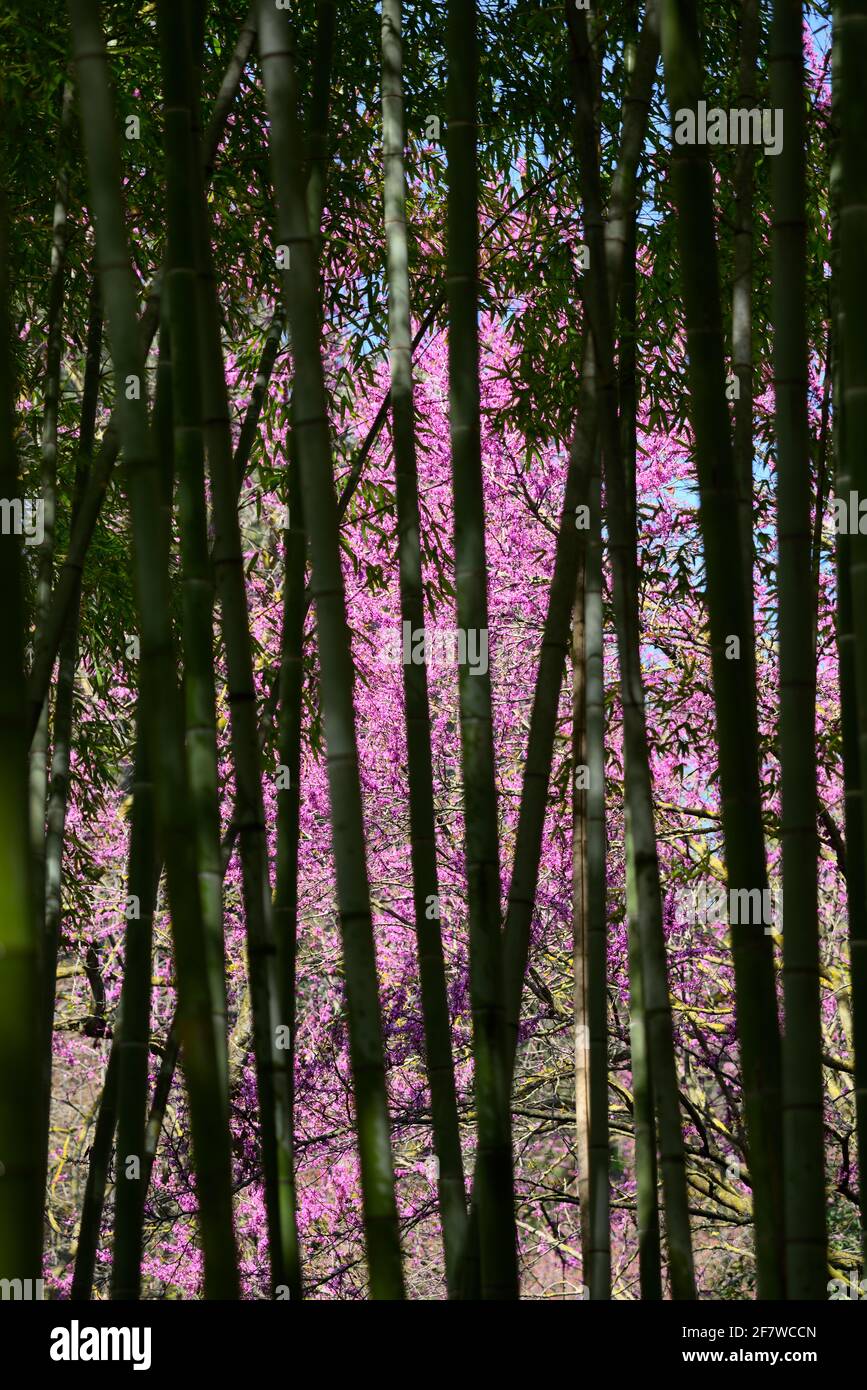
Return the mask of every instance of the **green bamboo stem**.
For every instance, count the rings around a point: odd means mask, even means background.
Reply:
[[[741,547],[746,589],[752,604],[754,551],[753,534],[753,408],[754,402],[752,308],[754,248],[754,191],[756,147],[748,141],[738,146],[735,154],[732,307],[732,371],[739,387],[734,406],[733,460],[737,483]],[[758,105],[757,79],[760,27],[758,0],[741,0],[741,27],[738,60],[738,107],[752,110]],[[754,659],[752,647],[744,659]]]
[[[566,11],[572,49],[576,110],[576,138],[584,206],[584,232],[590,255],[587,302],[599,372],[601,433],[623,713],[625,784],[633,840],[646,1023],[656,1102],[671,1291],[676,1300],[696,1297],[671,1007],[668,987],[661,894],[640,648],[637,558],[621,448],[611,321],[612,299],[605,275],[604,228],[593,101],[595,87],[585,13]]]
[[[867,872],[865,868],[865,839],[863,785],[860,765],[850,538],[843,528],[836,536],[837,626],[845,820],[846,884],[849,932],[855,1083],[856,1132],[859,1155],[867,1152]],[[834,489],[837,496],[849,498],[853,485],[849,469],[851,458],[844,446],[846,424],[843,351],[845,316],[840,290],[840,217],[842,166],[840,131],[841,76],[840,6],[833,7],[832,66],[832,123],[833,137],[830,176],[831,242],[831,355],[833,418]],[[867,1184],[859,1183],[859,1207],[862,1262],[867,1264]]]
[[[257,437],[259,421],[271,378],[281,346],[285,325],[283,312],[278,308],[273,316],[266,333],[249,402],[240,430],[233,461],[236,484],[236,491],[239,497],[245,480],[253,446]]]
[[[153,921],[162,866],[157,853],[151,761],[144,732],[147,724],[139,691],[135,742],[127,890],[138,913],[126,922],[123,979],[115,1043],[118,1056],[116,1092],[117,1133],[112,1297],[133,1300],[140,1296],[141,1262],[144,1246],[144,1208],[150,1173],[146,1156],[146,1124],[148,1101]],[[175,464],[171,338],[163,298],[153,417],[154,434],[160,462],[160,482],[163,526],[160,539],[163,563],[168,564],[171,541]]]
[[[303,694],[304,598],[306,547],[299,473],[294,431],[289,431],[288,490],[289,524],[286,529],[281,660],[279,683],[278,752],[280,767],[286,769],[287,781],[277,792],[277,836],[275,888],[273,913],[280,998],[280,1015],[288,1030],[287,1066],[289,1143],[292,1154],[287,1212],[295,1238],[295,1253],[287,1271],[291,1298],[303,1298],[302,1272],[297,1233],[297,1199],[294,1170],[294,1092],[296,1008],[296,963],[297,955],[300,798]]]
[[[640,1287],[642,1299],[661,1300],[662,1288],[655,1109],[650,1062],[641,951],[636,864],[629,805],[624,805],[625,835],[627,943],[628,962],[630,1059],[633,1087],[633,1113]],[[637,554],[638,541],[637,480],[637,385],[636,340],[637,312],[636,220],[634,207],[624,254],[624,268],[620,299],[620,324],[618,378],[621,437],[630,553]],[[633,631],[640,633],[640,616],[636,605],[630,616]]]
[[[584,1280],[592,1300],[610,1299],[610,1263],[606,902],[605,743],[601,509],[601,479],[598,448],[588,490],[590,522],[584,562],[579,572],[573,633],[573,760],[576,769],[587,769],[586,789],[573,777],[574,870],[573,875],[574,910],[575,1047],[576,1093],[579,1150],[583,1155],[583,1178],[580,1189]]]
[[[70,1296],[72,1301],[89,1301],[92,1297],[93,1284],[117,1114],[117,1090],[118,1050],[117,1043],[113,1041],[109,1054],[101,1092],[85,1188]]]
[[[531,920],[537,885],[563,669],[568,651],[570,623],[585,533],[576,528],[578,507],[587,505],[590,472],[596,445],[597,408],[592,361],[592,342],[587,334],[581,361],[577,423],[570,445],[564,500],[555,551],[554,565],[533,700],[504,933],[507,1041],[511,1075],[514,1071],[523,986],[529,954]],[[649,0],[625,106],[620,156],[613,184],[605,236],[608,273],[614,295],[619,285],[630,208],[634,199],[637,164],[643,146],[659,52],[659,15],[655,0]],[[477,1204],[473,1200],[462,1278],[463,1295],[472,1297],[477,1286]]]
[[[54,563],[57,490],[58,415],[60,401],[68,227],[67,209],[69,190],[69,145],[73,112],[73,86],[68,80],[64,83],[57,151],[58,167],[53,218],[50,279],[48,300],[46,365],[41,444],[41,493],[43,538],[38,550],[35,615],[36,621],[36,646],[41,642],[41,630],[50,603]],[[31,835],[34,859],[34,885],[37,928],[41,938],[45,937],[46,894],[46,823],[49,752],[49,715],[45,704],[30,750],[29,780]],[[46,1120],[50,1106],[51,1059],[49,1054],[45,1060],[43,1076],[46,1092]],[[48,992],[47,973],[44,969],[44,978]],[[46,1129],[46,1162],[48,1154]]]
[[[307,609],[304,599],[306,544],[294,427],[290,428],[287,471],[288,523],[286,528],[281,657],[278,681],[278,760],[288,782],[278,784],[276,870],[273,913],[280,1012],[287,1034],[284,1042],[287,1098],[286,1180],[281,1187],[282,1223],[287,1234],[286,1275],[290,1298],[304,1298],[294,1164],[294,1128],[297,931],[301,745],[302,735],[304,625]],[[311,154],[307,177],[308,215],[316,246],[325,196],[327,136],[336,14],[332,0],[317,0],[310,143]],[[276,309],[256,386],[270,374],[285,324],[284,311]],[[236,457],[243,447],[250,411],[241,432]],[[294,402],[290,402],[290,416],[294,421]]]
[[[0,670],[0,1074],[4,1078],[0,1093],[0,1278],[37,1280],[41,1275],[44,1157],[43,1086],[34,1084],[33,1067],[43,1065],[41,949],[33,906],[32,857],[27,815],[28,783],[23,635],[25,630],[20,542],[14,532],[0,534],[0,648],[4,654]],[[9,249],[6,174],[0,175],[0,497],[12,502],[20,496],[14,433],[15,378],[10,347],[12,336],[9,299]]]
[[[50,602],[54,562],[57,491],[58,416],[60,401],[68,227],[67,208],[69,189],[68,148],[72,126],[73,90],[70,80],[64,83],[57,151],[58,170],[55,191],[48,304],[46,365],[41,444],[41,495],[43,539],[38,549],[35,614],[36,626],[35,643],[38,648],[42,626]],[[31,745],[29,767],[29,806],[33,860],[34,907],[37,915],[37,930],[44,953],[49,949],[46,928],[47,894],[47,809],[49,753],[49,711],[46,703]],[[54,998],[54,972],[57,965],[43,956],[42,967],[46,1011],[50,1011],[43,1030],[47,1042],[42,1064],[45,1126],[44,1161],[48,1166],[52,1062],[51,1052]]]
[[[125,936],[124,969],[117,1036],[113,1050],[117,1052],[117,1143],[112,1280],[112,1298],[119,1300],[137,1300],[140,1295],[144,1194],[142,1175],[148,1082],[152,959],[152,937],[158,877],[154,792],[144,716],[140,695],[135,748],[127,889],[127,916]]]
[[[275,1292],[287,1285],[295,1240],[284,1204],[292,1181],[288,1118],[289,1087],[286,1051],[283,1047],[276,974],[266,827],[262,791],[255,680],[236,491],[229,404],[222,347],[220,309],[213,263],[210,210],[206,201],[200,158],[194,158],[191,174],[195,217],[202,408],[213,507],[215,580],[221,611],[228,683],[232,756],[236,783],[235,821],[239,836],[255,1061],[260,1117],[260,1134],[272,1286]],[[194,41],[190,49],[194,68],[200,66],[202,47]],[[194,149],[199,133],[193,126]],[[204,12],[200,5],[199,34]]]
[[[101,443],[70,539],[67,556],[59,572],[41,638],[28,679],[29,739],[33,738],[49,688],[62,637],[74,606],[86,556],[120,449],[117,412],[113,412]],[[206,177],[209,181],[228,115],[250,53],[255,31],[248,18],[229,63],[208,128]],[[161,273],[156,276],[140,320],[142,358],[146,358],[159,324]]]
[[[180,1056],[180,1046],[177,1011],[170,1022],[147,1117],[143,1149],[142,1182],[143,1200],[148,1195],[155,1159],[172,1085]]]
[[[835,7],[834,49],[835,53],[835,113],[840,134],[839,192],[839,288],[835,287],[839,316],[840,367],[835,385],[835,436],[840,426],[837,494],[848,498],[850,489],[867,497],[867,388],[867,354],[859,326],[867,304],[864,237],[867,226],[867,174],[863,160],[863,133],[867,119],[867,5],[843,0]],[[863,789],[867,773],[867,541],[862,535],[838,536],[838,555],[841,569],[848,559],[849,585],[840,584],[839,628],[847,826],[847,857],[857,1125],[860,1161],[867,1152],[867,926],[864,891],[867,819],[864,812]],[[867,1208],[861,1183],[862,1248],[867,1261]]]
[[[180,1054],[177,1008],[168,1028],[146,1122],[143,1152],[142,1183],[143,1199],[147,1195],[160,1136]],[[249,1008],[246,994],[242,994],[237,1019],[230,1036],[229,1083],[230,1103],[234,1099],[243,1080],[243,1071],[249,1049]],[[222,874],[224,879],[229,866],[236,836],[231,827],[222,844]],[[236,1049],[233,1045],[237,1034],[242,1039],[242,1045]]]
[[[45,616],[40,643],[36,648],[28,682],[29,723],[31,740],[35,735],[49,689],[55,661],[79,593],[87,553],[120,450],[119,413],[114,411],[104,431],[72,529],[67,554],[58,572],[50,606]],[[159,324],[161,277],[156,277],[140,320],[141,356],[146,358]]]
[[[238,1283],[232,1223],[230,1139],[227,1110],[223,1101],[208,990],[207,951],[196,884],[195,831],[185,771],[183,713],[177,687],[168,574],[164,559],[160,469],[153,447],[145,397],[125,391],[130,379],[145,380],[137,320],[135,288],[122,212],[120,161],[103,34],[94,0],[68,0],[98,261],[115,373],[120,434],[123,441],[133,532],[133,558],[141,649],[141,688],[148,724],[148,740],[154,767],[159,838],[165,855],[180,1007],[180,1030],[189,1095],[207,1297],[237,1297]]]
[[[636,1218],[638,1233],[639,1272],[641,1299],[647,1301],[662,1300],[660,1229],[654,1100],[648,1039],[639,924],[639,907],[636,880],[635,850],[630,825],[630,812],[627,804],[624,808],[625,823],[626,890],[629,1011],[630,1062],[632,1075],[636,1189]]]
[[[784,1186],[787,1296],[798,1299],[822,1299],[826,1294],[827,1277],[819,961],[816,727],[816,668],[812,613],[813,609],[810,440],[808,412],[808,353],[806,307],[806,196],[802,5],[794,0],[775,1],[771,28],[770,93],[772,106],[782,112],[784,135],[782,151],[772,160],[772,304],[777,466],[781,809],[784,938],[783,951],[784,1029],[782,1039]]]
[[[149,1189],[153,1166],[170,1094],[180,1054],[177,1007],[168,1028],[146,1123],[143,1151],[142,1192],[144,1200]],[[243,993],[238,1009],[238,1019],[232,1030],[229,1051],[235,1053],[232,1043],[239,1032],[244,1036],[244,1046],[238,1049],[235,1056],[230,1055],[228,1079],[230,1102],[234,1100],[243,1079],[243,1069],[248,1050],[246,1019],[250,1013]],[[236,835],[231,827],[222,843],[222,875],[224,879],[230,863]]]
[[[316,43],[314,57],[309,130],[307,142],[307,199],[308,219],[314,244],[314,253],[318,264],[321,251],[321,224],[326,191],[329,144],[328,135],[328,115],[330,103],[331,73],[337,21],[336,0],[316,0],[315,13]]]
[[[711,173],[705,146],[674,145],[672,169],[689,358],[689,384],[705,560],[723,822],[729,890],[765,891],[767,884],[759,777],[756,696],[751,659],[727,659],[728,638],[736,637],[742,654],[753,647],[752,599],[746,589],[735,470],[726,397],[720,293],[716,253]],[[772,945],[761,924],[740,923],[731,927],[750,1169],[753,1185],[758,1288],[760,1298],[779,1298],[784,1291],[783,1252],[781,1073]],[[663,55],[670,110],[696,109],[702,88],[702,71],[695,12],[684,0],[666,0],[663,9]]]
[[[278,241],[290,248],[290,264],[282,278],[293,349],[295,424],[305,523],[308,529],[321,673],[321,692],[333,822],[338,898],[346,977],[350,1052],[356,1108],[370,1291],[374,1298],[403,1297],[403,1283],[391,1153],[385,1073],[353,707],[353,669],[347,625],[324,381],[322,369],[316,264],[308,220],[293,38],[286,15],[262,0],[259,7],[260,53],[271,132],[271,158],[278,217]]]
[[[580,554],[586,533],[576,528],[576,508],[588,503],[588,489],[596,442],[595,376],[591,359],[593,348],[588,334],[581,362],[577,424],[571,443],[564,501],[558,532],[539,668],[535,685],[504,934],[506,983],[506,1006],[510,1053],[515,1056],[522,990],[529,951],[531,917],[536,893],[563,667],[568,649],[568,636]],[[611,294],[616,299],[623,267],[629,217],[635,195],[636,171],[645,135],[659,49],[659,19],[657,5],[651,0],[647,7],[625,108],[620,156],[613,184],[605,235],[606,259]]]
[[[402,668],[406,717],[410,829],[414,908],[428,1076],[430,1085],[434,1148],[438,1164],[437,1180],[449,1297],[455,1297],[458,1259],[465,1233],[466,1204],[439,905],[427,665],[404,663]],[[425,628],[412,370],[412,339],[404,161],[403,54],[401,0],[382,0],[382,88],[385,213],[389,298],[390,378],[393,451],[395,460],[401,619],[416,634]]]
[[[510,1089],[505,1034],[498,828],[490,672],[472,671],[466,663],[459,670],[459,691],[469,923],[470,989],[473,1024],[474,1084],[477,1121],[477,1153],[474,1185],[477,1207],[482,1298],[517,1298],[519,1292],[512,1170]],[[475,0],[449,0],[447,22],[447,164],[448,168],[447,273],[449,340],[450,427],[454,504],[455,572],[458,626],[462,631],[489,634],[480,428],[478,314],[478,183],[477,152],[478,42]]]
[[[291,1298],[303,1298],[303,1279],[297,1225],[297,1195],[294,1166],[294,1132],[296,993],[299,841],[304,649],[306,540],[303,523],[301,490],[294,428],[290,428],[287,466],[287,509],[281,655],[278,684],[278,760],[288,780],[278,786],[276,868],[273,914],[281,1018],[287,1027],[286,1053],[289,1169],[288,1180],[282,1191],[285,1223],[291,1238],[286,1275]],[[316,247],[325,196],[327,136],[336,14],[331,0],[316,0],[316,34],[310,124],[310,155],[307,177],[308,216]],[[278,308],[273,319],[283,330],[285,314]],[[290,403],[290,415],[294,420],[294,402]]]
[[[588,836],[587,791],[579,776],[587,767],[587,718],[585,609],[586,551],[579,564],[572,628],[572,808],[573,842],[572,886],[573,904],[573,979],[576,1152],[577,1183],[581,1229],[582,1279],[587,1287],[591,1268],[590,1241],[590,1137],[591,1129],[588,1000]]]
[[[45,1099],[45,1151],[47,1157],[51,1093],[52,1048],[57,968],[62,916],[62,876],[65,829],[70,787],[70,765],[73,727],[75,674],[77,666],[81,593],[80,586],[61,642],[53,721],[53,742],[45,837],[45,916],[43,944],[44,1023],[43,1042],[48,1069]],[[81,502],[91,464],[98,406],[103,324],[97,277],[95,272],[91,292],[72,511],[73,521]]]
[[[199,370],[200,347],[197,317],[198,290],[193,209],[190,194],[193,175],[192,114],[188,27],[184,10],[169,0],[159,0],[157,11],[163,74],[167,200],[166,310],[171,342],[174,465],[177,474],[181,565],[182,620],[188,773],[197,831],[198,879],[203,923],[208,947],[209,982],[218,1061],[227,1093],[227,1016],[220,838],[220,819],[213,634],[214,587],[208,546],[203,433]]]
[[[212,177],[221,140],[226,128],[228,116],[235,101],[244,72],[250,59],[255,42],[257,28],[256,7],[253,3],[240,30],[236,44],[219,89],[203,139],[203,168],[205,184],[209,184]]]

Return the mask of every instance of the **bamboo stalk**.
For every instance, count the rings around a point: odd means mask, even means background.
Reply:
[[[221,315],[213,261],[211,214],[207,203],[199,158],[194,158],[192,173],[196,245],[202,410],[213,508],[215,581],[221,612],[228,684],[232,756],[236,785],[235,822],[238,828],[260,1126],[260,1136],[272,1292],[276,1295],[287,1286],[294,1236],[284,1203],[292,1180],[288,1131],[289,1085],[277,986],[266,829],[263,802],[252,642],[244,574],[229,407],[221,334]],[[200,68],[203,45],[195,39],[190,47],[194,68]],[[197,33],[201,38],[205,6],[199,5]],[[193,125],[194,149],[200,134]]]
[[[850,535],[842,527],[836,536],[837,631],[845,819],[846,883],[849,933],[855,1080],[856,1131],[859,1156],[867,1152],[867,872],[865,868],[865,837],[863,783],[860,762]],[[840,218],[842,167],[840,128],[841,78],[840,4],[835,4],[833,11],[832,62],[832,116],[833,140],[830,172],[831,244],[831,299],[832,327],[828,342],[834,346],[832,359],[833,441],[836,496],[848,498],[854,486],[849,469],[853,459],[844,446],[846,420],[844,378],[844,345],[845,315],[840,288]],[[867,1264],[867,1183],[859,1183],[859,1207],[862,1262]]]
[[[164,563],[160,468],[155,455],[143,394],[144,364],[140,349],[135,290],[122,211],[120,164],[103,36],[95,0],[68,0],[98,261],[115,372],[118,410],[133,527],[133,557],[141,649],[141,685],[154,768],[159,836],[166,862],[180,1008],[180,1027],[190,1105],[207,1297],[237,1297],[238,1285],[232,1224],[230,1142],[227,1110],[223,1103],[207,981],[207,951],[196,884],[195,837],[185,769],[182,710],[176,681],[167,568]],[[127,388],[138,381],[138,393]]]
[[[43,1041],[48,1069],[45,1099],[45,1151],[47,1157],[51,1093],[52,1048],[57,966],[62,916],[62,877],[65,830],[69,793],[74,707],[74,684],[77,665],[81,593],[79,587],[69,621],[61,642],[53,722],[53,742],[45,837],[45,916],[43,946],[44,1023]],[[101,364],[102,318],[97,276],[94,270],[91,292],[72,512],[73,520],[80,505],[90,468],[95,432]]]
[[[0,1076],[0,1267],[0,1278],[37,1280],[41,1275],[44,1157],[43,1088],[33,1081],[34,1058],[42,1074],[44,1052],[41,1022],[44,1015],[40,941],[33,904],[32,859],[27,815],[28,787],[24,661],[24,616],[20,543],[13,528],[4,529],[0,537],[0,649],[4,653],[0,669]],[[20,500],[14,425],[15,384],[11,344],[9,237],[5,170],[0,179],[0,498],[12,505]],[[0,118],[6,115],[0,92]]]
[[[466,1226],[466,1204],[439,905],[429,702],[426,664],[402,663],[406,718],[410,827],[414,910],[435,1155],[438,1161],[437,1182],[449,1297],[456,1296],[457,1264]],[[414,636],[425,629],[412,370],[412,339],[406,215],[406,183],[403,158],[404,140],[403,54],[401,0],[382,0],[382,90],[385,209],[388,273],[391,413],[396,482],[396,499],[402,625],[408,623]]]
[[[287,781],[278,784],[276,870],[273,913],[281,1014],[288,1032],[286,1051],[289,1169],[285,1193],[285,1218],[295,1236],[287,1273],[291,1298],[304,1297],[300,1249],[297,1231],[297,1194],[294,1169],[296,985],[300,795],[303,692],[306,542],[294,422],[294,401],[291,401],[287,476],[288,523],[286,528],[281,655],[278,685],[278,759]],[[310,123],[310,156],[307,175],[308,216],[316,248],[325,196],[327,137],[336,14],[332,0],[316,0],[316,38]],[[277,310],[274,321],[284,323],[284,312]]]
[[[726,398],[719,280],[717,267],[711,174],[704,146],[674,145],[672,169],[689,358],[689,384],[705,563],[723,819],[729,890],[766,891],[767,885],[759,776],[756,696],[751,659],[728,659],[727,649],[744,653],[754,646],[751,598],[745,588],[737,487]],[[772,944],[761,924],[740,923],[730,927],[752,1183],[759,1297],[774,1298],[783,1294],[782,1145],[780,1047],[776,1008]],[[663,9],[663,55],[670,110],[696,109],[702,87],[702,70],[695,12],[682,0],[666,0]]]
[[[573,777],[576,870],[574,876],[575,1063],[579,1145],[583,1153],[583,1181],[580,1189],[582,1230],[583,1275],[591,1300],[610,1299],[609,1164],[608,1093],[605,772],[605,733],[600,459],[597,448],[588,492],[589,524],[583,574],[579,573],[573,643],[573,760],[576,771],[588,779]]]
[[[245,480],[253,445],[256,439],[260,416],[276,361],[280,350],[285,324],[283,312],[278,309],[274,314],[267,330],[248,406],[241,427],[233,459],[237,493],[239,497]]]
[[[863,161],[863,133],[867,125],[867,4],[841,0],[835,8],[834,48],[840,64],[835,69],[835,101],[839,132],[839,286],[837,300],[841,330],[838,334],[841,367],[835,389],[835,436],[840,425],[837,495],[848,497],[850,488],[862,498],[867,496],[867,465],[865,459],[867,424],[867,355],[860,327],[867,302],[864,237],[867,226],[867,176]],[[840,565],[848,559],[849,585],[841,584],[839,607],[842,703],[847,826],[847,860],[855,1064],[855,1079],[859,1156],[867,1155],[867,924],[864,893],[867,817],[864,813],[863,790],[867,773],[867,610],[867,542],[860,533],[837,537]],[[867,1211],[861,1183],[862,1246],[867,1260]]]
[[[157,12],[163,73],[167,199],[166,313],[171,343],[174,466],[177,474],[181,563],[182,620],[188,773],[197,831],[198,880],[203,923],[208,949],[209,983],[218,1060],[226,1093],[228,1065],[226,1051],[227,1017],[220,838],[220,815],[213,635],[214,584],[208,546],[202,408],[199,380],[198,286],[195,259],[195,225],[190,191],[193,183],[192,100],[188,25],[184,10],[169,0],[158,0]]]
[[[587,505],[587,491],[596,442],[597,412],[592,361],[593,345],[587,334],[582,355],[577,420],[569,450],[569,461],[538,671],[535,684],[504,933],[507,1040],[511,1074],[514,1070],[523,986],[529,954],[531,921],[537,886],[563,668],[568,651],[570,623],[584,534],[577,529],[578,509]],[[607,265],[612,291],[616,295],[622,269],[628,211],[634,198],[637,166],[644,140],[659,50],[659,16],[656,0],[649,0],[626,101],[620,152],[605,232]],[[478,1284],[477,1205],[473,1199],[462,1276],[462,1297],[473,1296]]]
[[[636,1220],[638,1232],[640,1290],[643,1301],[658,1301],[662,1299],[662,1290],[659,1207],[657,1193],[658,1181],[655,1110],[645,1007],[641,947],[638,922],[639,905],[636,884],[635,854],[629,819],[629,808],[627,804],[624,808],[625,822],[626,891],[629,1006],[630,1065],[632,1073],[636,1190]]]
[[[535,686],[504,935],[508,1032],[513,1057],[516,1048],[521,995],[529,950],[530,926],[536,891],[562,675],[583,534],[576,526],[576,508],[587,504],[589,480],[596,444],[596,413],[594,372],[590,357],[594,347],[587,336],[581,362],[577,424],[571,443],[564,501],[558,533],[539,667]],[[659,13],[653,0],[648,5],[626,103],[620,153],[605,231],[606,261],[612,297],[617,297],[623,267],[628,221],[635,194],[636,171],[645,135],[659,49]]]
[[[305,523],[308,529],[321,673],[321,693],[333,822],[339,908],[346,978],[350,1052],[356,1107],[366,1241],[371,1293],[374,1298],[403,1297],[403,1283],[390,1140],[382,1039],[353,706],[353,670],[346,614],[322,363],[315,260],[306,205],[303,148],[298,112],[293,37],[286,17],[263,0],[259,7],[260,52],[271,131],[271,159],[277,207],[279,242],[290,248],[290,263],[282,278],[293,349],[295,424]]]
[[[153,782],[146,733],[147,722],[139,696],[129,851],[124,967],[118,1031],[112,1051],[117,1053],[117,1147],[112,1278],[112,1298],[119,1300],[138,1300],[140,1293],[143,1212],[145,1191],[142,1181],[148,1081],[152,960],[152,934],[158,878]]]
[[[73,110],[73,87],[69,79],[64,83],[57,151],[58,168],[53,218],[50,280],[48,301],[46,365],[41,445],[41,493],[43,538],[38,550],[35,616],[36,620],[36,647],[41,643],[41,630],[50,601],[54,563],[57,496],[58,423],[63,351],[63,327],[68,233],[69,149]],[[34,859],[34,884],[38,931],[44,941],[46,929],[47,863],[46,825],[49,749],[49,715],[46,703],[30,749],[29,782],[31,834]],[[49,1052],[44,1067],[46,1122],[50,1105],[51,1060]],[[53,993],[48,989],[47,960],[44,972],[47,993],[51,992],[51,1008],[53,1013]],[[49,1023],[48,1033],[50,1046],[51,1028]]]
[[[89,1301],[92,1297],[93,1282],[102,1223],[102,1217],[117,1115],[117,1090],[118,1048],[114,1041],[110,1049],[101,1091],[93,1142],[91,1148],[70,1293],[71,1301]]]
[[[691,1299],[696,1296],[685,1172],[685,1162],[662,919],[662,900],[655,829],[640,647],[637,559],[627,491],[618,420],[611,320],[611,298],[605,275],[604,229],[593,102],[594,82],[585,14],[566,12],[573,53],[577,139],[584,208],[584,231],[590,255],[587,303],[599,371],[601,431],[623,714],[625,780],[633,842],[646,1025],[653,1073],[666,1221],[669,1272],[673,1299]]]
[[[806,304],[806,196],[802,5],[796,0],[775,1],[771,28],[770,91],[772,105],[783,113],[784,146],[772,163],[772,295],[775,426],[777,445],[778,617],[780,665],[780,703],[781,827],[784,931],[783,950],[784,1029],[782,1039],[784,1185],[787,1295],[791,1298],[818,1299],[825,1297],[827,1278],[819,962],[816,719],[816,668],[813,621],[810,435],[808,412],[808,354]]]
[[[294,1127],[297,933],[298,925],[298,887],[302,722],[303,699],[304,595],[306,543],[294,429],[290,433],[288,469],[288,494],[289,524],[286,531],[278,729],[278,756],[281,769],[285,769],[286,782],[277,793],[277,837],[275,891],[273,912],[280,1000],[280,1015],[288,1030],[287,1068],[288,1082],[287,1108],[290,1153],[290,1183],[287,1193],[287,1214],[296,1233],[295,1254],[287,1273],[292,1298],[303,1298],[302,1270],[297,1232],[297,1198],[294,1167]]]
[[[215,101],[203,140],[203,167],[205,184],[210,183],[220,145],[231,109],[234,104],[244,72],[249,61],[255,43],[257,28],[256,7],[254,3],[251,7],[241,29]]]
[[[732,369],[739,388],[734,405],[733,459],[738,491],[739,522],[741,529],[741,548],[746,588],[752,605],[754,552],[753,535],[753,347],[752,314],[754,244],[754,190],[756,147],[748,141],[738,146],[735,156],[734,193],[735,197],[732,298]],[[759,0],[741,0],[741,28],[738,61],[738,106],[747,109],[755,108],[758,100],[756,74],[760,35]],[[744,658],[755,659],[752,647]]]
[[[120,449],[118,414],[115,410],[105,431],[71,535],[66,559],[60,569],[44,625],[40,647],[36,650],[28,680],[29,736],[32,741],[49,688],[62,637],[74,606],[86,556]],[[209,181],[218,148],[229,112],[248,58],[255,30],[247,19],[229,64],[208,129],[207,145],[209,162],[205,177]],[[142,358],[146,358],[159,324],[160,273],[155,278],[140,320]]]
[[[337,21],[336,0],[316,0],[315,11],[316,43],[314,56],[309,131],[307,146],[307,201],[308,217],[317,263],[321,253],[321,224],[326,191],[328,151],[328,116],[330,101],[331,73]]]
[[[581,1230],[582,1278],[588,1289],[591,1267],[590,1138],[591,1134],[588,1000],[588,839],[587,790],[581,778],[587,769],[586,593],[586,552],[579,564],[572,628],[571,660],[572,666],[572,798],[573,858],[572,866],[574,1054],[577,1181]]]
[[[640,1288],[642,1299],[656,1301],[662,1299],[662,1286],[655,1109],[650,1059],[640,938],[637,869],[629,805],[624,805],[625,837],[627,944],[629,991],[629,1028],[633,1097],[633,1115]],[[624,270],[620,298],[620,326],[618,384],[629,553],[638,554],[637,465],[637,376],[636,353],[637,308],[637,238],[635,203],[624,250]],[[640,616],[636,606],[629,616],[634,631],[640,633]]]
[[[153,921],[162,866],[157,852],[152,767],[145,731],[148,724],[138,692],[127,888],[133,913],[126,923],[123,979],[115,1041],[117,1056],[116,1107],[117,1119],[117,1142],[112,1279],[112,1298],[135,1300],[140,1297],[141,1263],[144,1246],[144,1210],[150,1174],[146,1149],[146,1123],[148,1100]],[[160,483],[163,525],[160,539],[163,564],[168,564],[171,545],[175,463],[171,337],[163,298],[153,419],[154,434],[160,462]]]
[[[517,1298],[519,1290],[512,1171],[511,1115],[505,1031],[496,778],[489,669],[472,671],[466,663],[458,670],[469,925],[470,989],[473,1024],[474,1084],[477,1120],[477,1151],[474,1187],[477,1205],[482,1298]],[[489,631],[480,427],[478,315],[478,201],[477,134],[478,66],[477,12],[474,0],[449,0],[447,24],[447,164],[448,168],[447,269],[449,336],[449,413],[454,503],[455,576],[459,630],[487,635]]]

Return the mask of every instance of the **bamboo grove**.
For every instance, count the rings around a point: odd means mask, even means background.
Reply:
[[[52,1298],[825,1299],[867,1260],[860,1158],[867,1150],[867,531],[858,494],[867,495],[867,4],[541,0],[352,3],[198,0],[43,0],[0,15],[0,511],[0,1279],[45,1280]]]

